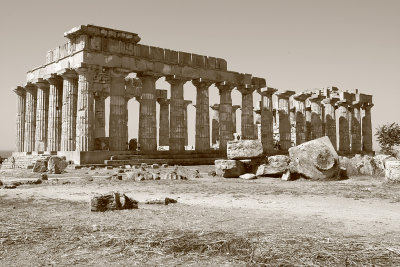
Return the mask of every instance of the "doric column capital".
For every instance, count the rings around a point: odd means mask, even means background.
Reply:
[[[219,90],[220,95],[221,93],[221,92],[225,91],[229,91],[234,90],[232,89],[236,87],[236,84],[229,82],[219,82],[215,83],[215,85]]]
[[[211,109],[215,111],[219,111],[220,104],[215,104],[209,107],[211,108]]]
[[[310,98],[308,98],[310,102],[311,102],[315,103],[320,104],[321,102],[325,97],[321,95],[315,95],[311,96]]]
[[[35,85],[39,88],[43,90],[48,90],[49,88],[49,83],[45,80],[41,78],[39,78],[36,82],[35,80]]]
[[[212,81],[200,78],[201,79],[196,79],[192,80],[193,85],[197,88],[207,88],[211,86],[214,82]]]
[[[239,85],[238,84],[237,89],[242,95],[252,94],[256,88],[253,86],[243,85]]]
[[[163,105],[169,105],[170,103],[170,99],[162,98],[158,98],[157,101],[160,105],[160,106]]]
[[[73,69],[67,68],[62,70],[56,73],[61,76],[65,79],[71,80],[69,79],[75,79],[77,78],[77,74],[75,70]]]
[[[295,94],[295,91],[289,90],[287,90],[282,92],[276,93],[276,95],[278,98],[279,99],[289,99],[290,97],[291,96]]]
[[[155,81],[159,79],[161,77],[163,77],[161,75],[154,72],[153,72],[147,71],[149,72],[139,72],[138,71],[137,76],[139,79],[147,77],[152,77]]]
[[[109,72],[111,76],[112,77],[117,78],[121,77],[125,78],[131,71],[129,69],[119,68],[110,68]]]
[[[271,87],[267,87],[265,88],[260,88],[257,90],[260,95],[265,96],[271,96],[279,90]]]
[[[188,81],[191,80],[180,76],[174,75],[170,75],[172,76],[167,76],[166,75],[165,80],[172,85],[179,85],[184,84]]]
[[[62,77],[56,74],[57,73],[53,73],[51,74],[50,74],[44,77],[45,80],[51,85],[55,85],[60,82],[62,81]]]
[[[345,107],[347,109],[349,105],[347,101],[345,100],[340,100],[336,102],[335,106],[340,107]]]
[[[359,101],[353,101],[352,104],[353,107],[357,109],[360,109],[362,107],[363,103]]]
[[[362,108],[366,111],[370,111],[373,106],[375,105],[371,103],[364,103],[362,106]]]
[[[109,93],[105,91],[97,91],[93,93],[95,94],[94,95],[95,99],[100,99],[98,100],[105,99],[109,96]]]
[[[18,86],[12,90],[16,93],[16,94],[20,96],[24,96],[26,95],[26,91],[24,87],[20,86]]]
[[[233,105],[232,107],[232,111],[233,113],[237,111],[237,109],[240,109],[240,105]]]
[[[34,84],[29,82],[24,86],[26,91],[31,93],[35,93],[37,90],[37,86]]]
[[[297,93],[293,95],[293,99],[295,99],[297,101],[304,101],[310,97],[311,97],[312,94],[311,93],[307,93],[301,92],[302,93]]]
[[[333,106],[334,106],[337,101],[339,101],[339,99],[337,98],[326,98],[322,100],[321,103],[326,106],[326,105],[330,105],[329,104]]]

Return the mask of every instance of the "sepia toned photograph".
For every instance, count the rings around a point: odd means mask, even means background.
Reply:
[[[400,266],[400,52],[400,0],[147,0],[89,0],[51,1],[3,0],[0,4],[0,43],[2,88],[0,92],[0,266],[344,266]]]

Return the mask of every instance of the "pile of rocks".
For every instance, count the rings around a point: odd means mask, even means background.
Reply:
[[[37,160],[34,166],[32,171],[35,172],[47,172],[56,174],[60,174],[64,172],[64,171],[68,165],[68,163],[65,158],[66,157],[51,156],[45,159]]]
[[[215,160],[215,170],[217,175],[227,178],[231,178],[254,179],[258,177],[282,177],[283,180],[291,180],[300,177],[317,180],[336,179],[342,179],[344,175],[340,172],[339,157],[331,143],[328,137],[322,137],[289,149],[289,156],[281,155],[263,157],[262,143],[258,140],[240,140],[227,142],[227,160]]]

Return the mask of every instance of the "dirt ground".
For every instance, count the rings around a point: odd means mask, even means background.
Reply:
[[[14,189],[0,189],[0,266],[6,266],[133,266],[292,266],[400,266],[400,184],[387,184],[382,177],[352,177],[348,180],[323,182],[300,179],[296,181],[286,182],[276,178],[263,178],[255,180],[227,179],[207,175],[214,166],[193,166],[182,170],[192,174],[194,170],[199,170],[201,177],[187,180],[132,181],[115,179],[112,175],[118,173],[118,169],[72,170],[60,175],[49,175],[49,179],[39,184],[23,184]],[[106,193],[111,191],[123,192],[140,202],[137,210],[110,211],[102,213],[89,212],[89,200],[95,193]],[[40,175],[21,170],[0,172],[0,179],[5,185],[18,181],[23,183],[37,179]],[[171,197],[177,199],[179,203],[167,205],[145,205],[144,200]]]

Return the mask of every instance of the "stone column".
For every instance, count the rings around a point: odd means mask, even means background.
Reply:
[[[280,149],[286,151],[291,147],[291,126],[289,114],[290,108],[289,97],[294,94],[296,93],[293,91],[286,91],[276,94],[278,98],[278,121],[279,125],[280,143]]]
[[[128,149],[127,122],[127,103],[125,97],[126,93],[125,88],[125,78],[129,73],[129,71],[122,69],[115,68],[110,71],[111,77],[110,100],[109,139],[109,151],[124,151]]]
[[[362,119],[362,143],[363,149],[361,149],[365,152],[371,152],[373,151],[372,146],[372,132],[371,113],[371,109],[374,105],[371,103],[366,103],[361,107],[364,109],[364,113]]]
[[[348,100],[348,109],[347,116],[349,127],[348,125],[349,135],[349,150],[352,151],[352,136],[353,114],[353,108],[352,101],[350,100]]]
[[[159,145],[162,146],[169,146],[170,144],[170,118],[169,120],[170,113],[169,109],[170,105],[170,101],[169,99],[161,98],[157,99],[157,100],[160,106],[159,123]]]
[[[39,79],[36,83],[37,88],[37,95],[36,118],[36,122],[35,145],[35,151],[42,152],[47,151],[47,135],[48,119],[49,89],[49,83],[43,79]]]
[[[101,92],[96,92],[94,96],[95,102],[95,112],[94,110],[95,116],[95,123],[94,138],[101,138],[106,136],[105,131],[105,100],[108,96],[108,93],[104,91],[99,91]]]
[[[305,137],[306,137],[306,141],[308,141],[312,140],[311,135],[311,117],[312,119],[311,112],[311,106],[307,105],[307,102],[309,105],[309,102],[307,98],[305,111],[306,128],[306,132]]]
[[[35,142],[36,120],[36,100],[37,90],[36,86],[30,83],[29,83],[25,86],[26,94],[26,101],[25,126],[24,147],[24,151],[27,152],[31,152],[34,150],[35,146]]]
[[[241,108],[240,107],[240,105],[232,105],[232,117],[233,133],[237,133],[237,129],[236,114],[237,109]]]
[[[95,75],[97,71],[93,66],[86,66],[75,69],[78,74],[78,89],[77,112],[76,141],[76,151],[94,151],[94,138],[95,120],[94,99],[94,95],[93,80]],[[111,114],[111,108],[110,111]]]
[[[219,143],[220,138],[220,134],[219,129],[220,129],[219,116],[220,116],[219,111],[220,106],[219,104],[215,104],[209,107],[212,109],[212,113],[211,130],[211,144],[214,145],[216,145],[218,141]]]
[[[62,102],[62,78],[52,73],[47,80],[50,85],[49,90],[49,98],[48,121],[48,131],[47,146],[47,150],[51,152],[51,151],[55,152],[60,150],[61,138],[61,127],[62,123],[61,118],[61,111],[63,103]]]
[[[311,105],[311,140],[319,138],[323,136],[322,119],[322,112],[321,101],[324,97],[322,96],[316,95],[309,98]]]
[[[337,145],[337,149],[339,152],[343,152],[348,153],[350,150],[349,133],[348,112],[348,105],[347,101],[343,100],[336,102],[337,109],[336,112],[336,127]]]
[[[297,102],[297,109],[295,113],[296,129],[296,145],[299,145],[305,142],[306,142],[307,127],[306,126],[306,102],[305,104],[306,99],[310,97],[311,94],[302,93],[294,94],[294,98]]]
[[[156,81],[161,77],[151,73],[148,72],[144,73],[140,73],[137,75],[140,79],[142,83],[142,92],[140,101],[139,122],[139,143],[141,151],[157,151],[157,133],[156,110]]]
[[[261,103],[259,103],[258,106],[255,107],[254,112],[254,117],[255,121],[254,128],[254,133],[258,140],[261,140]]]
[[[325,111],[324,115],[325,117],[324,122],[325,120],[325,135],[328,136],[332,144],[335,149],[337,148],[336,129],[336,124],[335,107],[335,103],[340,99],[334,98],[326,98],[322,100],[322,104],[324,105]]]
[[[353,104],[352,121],[351,126],[352,132],[351,145],[351,149],[353,153],[358,153],[362,151],[362,147],[361,128],[361,111],[360,109],[362,104],[358,101],[354,101]]]
[[[228,141],[233,140],[233,133],[236,131],[234,123],[236,124],[236,111],[237,107],[233,112],[232,99],[231,94],[232,90],[235,86],[233,83],[223,82],[215,84],[219,90],[220,99],[219,110],[219,117],[218,115],[219,123],[219,149],[225,152]]]
[[[76,147],[76,125],[77,103],[78,81],[76,72],[70,69],[65,69],[61,74],[63,81],[63,95],[62,118],[61,146],[61,151],[74,151]]]
[[[206,151],[210,149],[210,136],[209,113],[209,88],[213,82],[207,80],[201,79],[197,79],[192,81],[193,85],[197,88],[196,103],[196,124],[195,129],[196,133],[195,140],[195,151]]]
[[[185,100],[184,103],[184,108],[183,106],[184,112],[184,119],[185,135],[185,146],[188,146],[188,131],[187,114],[187,109],[188,105],[192,103],[193,102],[189,100]]]
[[[185,151],[185,136],[184,113],[184,84],[188,81],[180,77],[168,76],[166,80],[171,86],[170,111],[170,138],[169,143],[171,151]]]
[[[273,108],[272,95],[278,90],[270,87],[262,88],[258,91],[261,95],[261,139],[264,153],[270,152],[270,151],[274,150],[274,141],[273,136],[274,132],[273,125],[274,117],[273,112]]]
[[[26,92],[24,88],[19,86],[13,91],[17,94],[17,120],[16,127],[17,131],[16,142],[16,148],[15,148],[17,152],[23,152],[24,150],[24,146],[25,124],[25,118],[26,96]]]
[[[242,103],[241,110],[242,108],[241,123],[241,127],[242,139],[247,140],[255,139],[254,130],[254,126],[253,105],[253,95],[254,87],[246,87],[242,85],[241,84],[238,88],[242,95]]]

